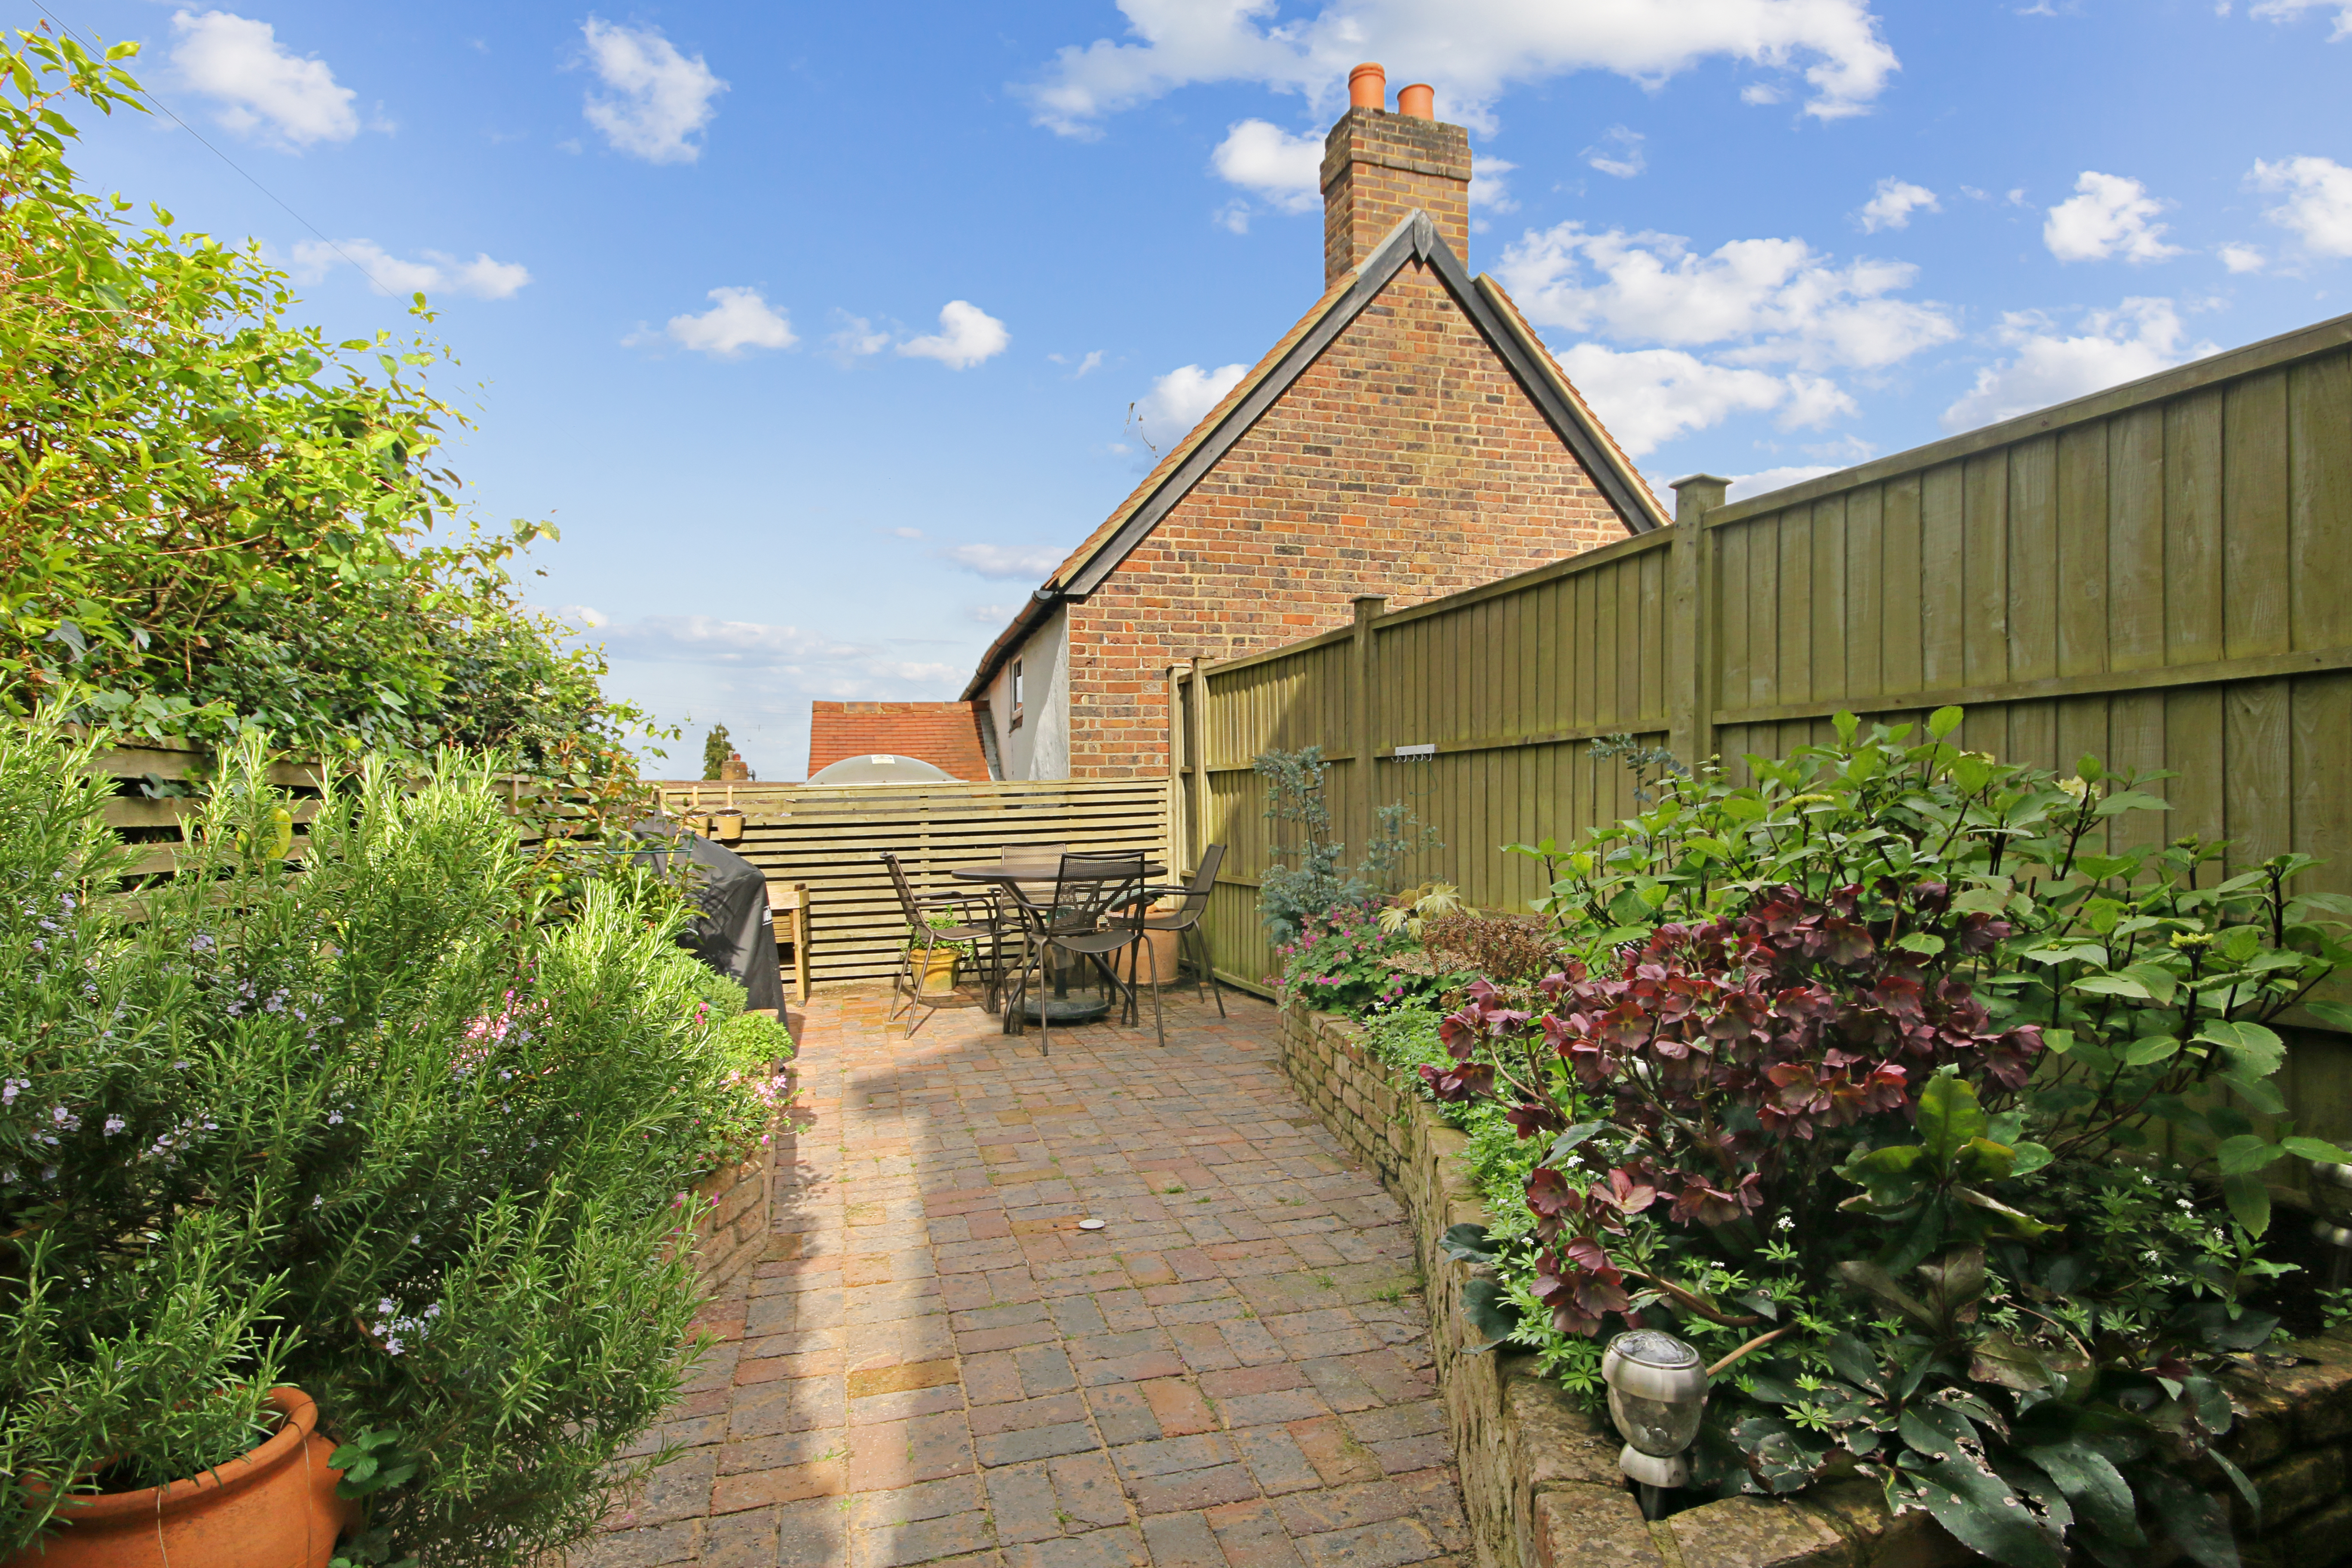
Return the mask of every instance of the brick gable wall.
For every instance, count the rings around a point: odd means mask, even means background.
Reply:
[[[1615,511],[1433,273],[1420,262],[1409,264],[1086,601],[1068,604],[1069,775],[1086,779],[1162,773],[1166,766],[1165,668],[1192,657],[1226,658],[1307,637],[1349,621],[1353,595],[1384,595],[1397,609],[1612,542],[1628,532]]]

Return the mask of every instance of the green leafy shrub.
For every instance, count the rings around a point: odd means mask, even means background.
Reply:
[[[1281,1001],[1300,1000],[1312,1008],[1360,1017],[1413,1002],[1433,1002],[1448,988],[1469,979],[1437,968],[1424,949],[1407,931],[1384,927],[1375,908],[1360,906],[1332,908],[1318,917],[1307,917],[1297,938],[1275,949],[1277,974],[1268,977]]]
[[[0,731],[0,1013],[16,1023],[0,1044],[0,1553],[30,1541],[59,1500],[28,1476],[113,1489],[190,1475],[253,1446],[256,1390],[284,1380],[317,1398],[327,1430],[416,1466],[370,1497],[369,1552],[445,1563],[517,1563],[584,1534],[602,1511],[615,1458],[677,1394],[698,1290],[680,1239],[695,1215],[691,1182],[764,1132],[773,1086],[731,1059],[700,1001],[699,966],[673,946],[669,903],[632,904],[625,879],[589,885],[562,924],[537,920],[512,829],[486,771],[456,763],[414,793],[382,766],[316,805],[304,858],[292,861],[292,804],[269,788],[259,746],[242,747],[201,812],[183,875],[130,903],[110,892],[121,853],[102,820],[105,795],[48,727]]]
[[[1323,788],[1327,763],[1318,745],[1294,752],[1271,750],[1253,759],[1254,769],[1267,787],[1266,820],[1274,826],[1273,843],[1260,882],[1259,916],[1277,944],[1296,943],[1308,921],[1394,891],[1397,870],[1408,858],[1439,846],[1433,829],[1421,828],[1405,805],[1394,802],[1375,810],[1373,837],[1354,868],[1345,866],[1345,845],[1332,837],[1334,823]]]
[[[422,764],[444,748],[499,752],[530,783],[509,796],[556,860],[643,805],[629,740],[649,716],[602,693],[603,657],[527,605],[506,563],[553,528],[538,522],[484,529],[467,521],[462,480],[445,466],[446,435],[467,423],[425,380],[449,355],[435,342],[384,333],[337,342],[288,319],[299,303],[259,251],[181,230],[162,208],[142,227],[129,201],[84,190],[66,156],[75,131],[63,110],[144,112],[142,91],[121,65],[138,47],[121,43],[96,59],[71,39],[23,31],[0,45],[0,707],[18,715],[69,691],[77,719],[112,731],[215,744],[260,730],[288,751],[347,759],[369,750]]]
[[[1472,1313],[1533,1309],[1567,1335],[1659,1318],[1705,1347],[1763,1340],[1712,1404],[1697,1473],[1717,1488],[1787,1491],[1847,1467],[1880,1480],[1894,1508],[1927,1510],[1969,1548],[2020,1568],[2056,1568],[2076,1546],[2105,1563],[2144,1561],[2158,1535],[2206,1563],[2234,1564],[2226,1510],[2191,1479],[2209,1465],[2253,1495],[2213,1446],[2232,1418],[2217,1374],[2278,1325],[2252,1301],[2284,1268],[2259,1255],[2270,1212],[2261,1173],[2284,1157],[2344,1158],[2280,1119],[2278,1015],[2294,1004],[2352,1023],[2313,991],[2342,964],[2341,899],[2294,890],[2308,858],[2285,855],[2232,876],[2213,869],[2221,846],[2137,838],[2131,818],[2164,803],[2085,757],[2072,778],[2001,764],[1944,743],[1961,715],[1941,710],[1924,740],[1839,719],[1840,744],[1747,762],[1758,783],[1737,788],[1714,773],[1662,780],[1655,805],[1569,847],[1535,846],[1552,887],[1542,903],[1570,958],[1540,982],[1482,980],[1440,1029],[1446,1059],[1415,1069],[1440,1100],[1493,1105],[1534,1148],[1522,1191],[1534,1234],[1455,1237],[1458,1250],[1497,1269]]]

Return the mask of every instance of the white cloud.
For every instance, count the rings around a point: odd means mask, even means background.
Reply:
[[[1769,412],[1787,401],[1791,390],[1783,379],[1760,371],[1711,363],[1682,350],[1653,349],[1622,352],[1590,342],[1576,344],[1559,355],[1562,367],[1605,426],[1629,455],[1638,458],[1681,435],[1714,425],[1736,414]]]
[[[607,23],[593,16],[583,24],[583,36],[592,68],[614,96],[587,95],[583,108],[586,118],[618,152],[657,163],[691,163],[699,157],[702,143],[686,140],[714,119],[716,97],[730,86],[709,70],[701,56],[685,57],[655,27],[635,28]]]
[[[890,332],[874,327],[868,319],[836,310],[834,315],[842,324],[826,338],[827,351],[836,361],[845,365],[856,359],[877,353],[889,345]]]
[[[2321,156],[2300,156],[2272,163],[2257,160],[2247,182],[2255,189],[2285,194],[2282,205],[2266,209],[2265,217],[2298,235],[2306,249],[2316,255],[2333,257],[2352,256],[2352,170]]]
[[[1472,180],[1468,190],[1471,208],[1500,214],[1517,210],[1517,203],[1509,196],[1506,176],[1519,166],[1515,163],[1493,157],[1474,157]]]
[[[1837,468],[1829,466],[1791,466],[1769,468],[1733,478],[1727,490],[1727,500],[1737,500],[1782,489],[1824,475],[1839,471]]]
[[[277,43],[271,25],[217,10],[197,15],[183,9],[173,14],[173,26],[179,37],[172,61],[188,86],[220,101],[220,123],[239,133],[259,132],[267,139],[292,151],[319,142],[346,142],[357,134],[361,121],[352,104],[356,93],[336,83],[331,68],[318,58],[297,56]]]
[[[1739,96],[1742,102],[1754,106],[1769,106],[1782,102],[1786,95],[1779,87],[1767,83],[1755,83],[1743,88]]]
[[[1003,351],[1010,343],[1010,334],[1003,323],[966,300],[950,300],[940,312],[941,331],[937,334],[914,338],[899,343],[896,352],[904,356],[934,358],[954,370],[968,369]]]
[[[533,279],[527,268],[519,263],[501,263],[480,252],[469,262],[434,249],[423,252],[424,260],[412,262],[391,255],[372,239],[352,238],[338,242],[301,241],[292,247],[290,272],[300,282],[320,281],[336,265],[348,261],[366,275],[375,293],[389,295],[416,292],[446,292],[488,300],[510,298]]]
[[[1507,247],[1496,271],[1533,321],[1616,340],[1681,347],[1729,343],[1717,356],[1733,364],[1782,363],[1815,373],[1831,367],[1881,368],[1958,335],[1957,327],[1943,306],[1889,299],[1890,291],[1909,286],[1917,269],[1908,264],[1860,258],[1841,266],[1797,238],[1734,240],[1702,257],[1677,236],[1613,230],[1595,234],[1572,220],[1545,231],[1530,231]]]
[[[1940,212],[1937,195],[1925,187],[1890,176],[1878,181],[1874,195],[1855,215],[1864,233],[1874,233],[1884,229],[1906,229],[1914,211]]]
[[[2338,41],[2352,37],[2352,5],[2344,0],[2259,0],[2248,12],[2251,16],[2282,23],[2298,18],[2306,11],[2333,12],[2336,19],[2330,41]]]
[[[1083,378],[1100,367],[1104,361],[1105,350],[1091,350],[1080,359],[1074,361],[1068,356],[1054,353],[1046,356],[1049,362],[1057,365],[1075,366],[1066,379],[1075,380]]]
[[[986,604],[973,606],[968,612],[970,620],[977,624],[992,628],[1004,626],[1017,612],[1017,606],[1009,605]]]
[[[921,530],[910,527],[895,527],[889,531],[896,537],[909,540],[919,540],[926,537]]]
[[[1135,404],[1135,419],[1146,441],[1159,453],[1164,454],[1179,442],[1247,374],[1248,365],[1234,363],[1212,371],[1196,364],[1187,364],[1155,379],[1150,391]]]
[[[2048,248],[2062,262],[2101,260],[2118,256],[2135,264],[2162,260],[2180,253],[2180,247],[2163,242],[2167,226],[2152,221],[2171,204],[2148,196],[2145,186],[2136,179],[2084,170],[2076,181],[2076,195],[2049,209],[2042,235]]]
[[[2011,356],[1979,371],[1974,386],[1941,416],[1943,428],[1954,432],[1979,427],[2157,373],[2174,364],[2216,352],[2212,344],[2183,345],[2187,331],[2172,300],[2160,298],[2131,298],[2114,310],[2084,311],[2070,335],[2042,311],[2008,312],[1994,338],[2012,352]]]
[[[2218,253],[2228,271],[2234,275],[2262,271],[2266,264],[2264,254],[2257,246],[2231,243],[2221,247]]]
[[[1585,148],[1580,154],[1589,165],[1600,172],[1622,178],[1632,178],[1643,173],[1646,166],[1643,134],[1620,124],[1612,126],[1595,146]]]
[[[961,678],[961,668],[908,658],[885,644],[855,644],[789,626],[727,620],[705,616],[652,616],[631,621],[612,621],[585,606],[573,605],[555,613],[583,624],[611,657],[668,663],[690,663],[766,670],[800,678],[820,695],[871,695],[860,683],[880,680],[934,683]]]
[[[1040,579],[1060,563],[1065,552],[1054,547],[1024,547],[976,543],[945,547],[937,554],[982,577],[996,579]]]
[[[1307,135],[1294,135],[1265,121],[1250,118],[1232,124],[1225,139],[1212,153],[1212,165],[1220,177],[1248,191],[1283,211],[1297,213],[1313,210],[1319,203],[1319,172],[1323,151],[1322,138]]]
[[[1828,120],[1866,111],[1898,66],[1867,0],[1599,0],[1570,6],[1556,0],[1489,0],[1475,6],[1433,0],[1329,0],[1313,16],[1280,20],[1272,0],[1119,0],[1132,39],[1065,47],[1026,92],[1039,121],[1066,135],[1095,135],[1101,119],[1192,83],[1245,80],[1303,95],[1318,116],[1340,103],[1349,66],[1368,58],[1421,62],[1415,72],[1436,87],[1444,117],[1482,131],[1492,130],[1492,105],[1508,87],[1588,69],[1608,71],[1652,88],[1708,58],[1727,58],[1774,71],[1801,73],[1811,91],[1806,112]]]
[[[719,287],[708,291],[713,307],[699,314],[683,314],[671,318],[659,334],[642,328],[624,341],[633,347],[667,339],[684,348],[720,358],[737,358],[746,348],[787,349],[798,341],[786,313],[771,307],[758,288]]]

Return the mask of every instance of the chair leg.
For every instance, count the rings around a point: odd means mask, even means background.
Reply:
[[[1153,973],[1152,980],[1155,1016],[1155,1032],[1159,1047],[1164,1050],[1165,1045],[1164,1023],[1160,990],[1160,978],[1157,968],[1157,948],[1147,942],[1139,945],[1152,946],[1150,955]]]
[[[1222,985],[1213,970],[1210,949],[1205,933],[1196,922],[1189,931],[1196,945],[1198,973],[1205,978],[1210,991],[1215,997],[1221,1018],[1227,1016],[1222,994]]]

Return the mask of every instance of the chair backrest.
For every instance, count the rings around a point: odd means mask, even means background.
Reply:
[[[1102,925],[1127,926],[1140,931],[1145,913],[1144,887],[1145,857],[1139,852],[1065,854],[1060,860],[1054,895],[1053,910],[1055,922],[1064,930],[1092,931]]]
[[[898,858],[894,854],[884,852],[879,857],[887,868],[900,902],[904,917],[910,927],[919,930],[926,922],[919,910],[916,895]]]
[[[1226,845],[1210,844],[1203,848],[1198,868],[1185,889],[1182,903],[1176,914],[1178,919],[1187,921],[1196,920],[1205,910],[1213,892],[1216,876],[1226,850]]]

